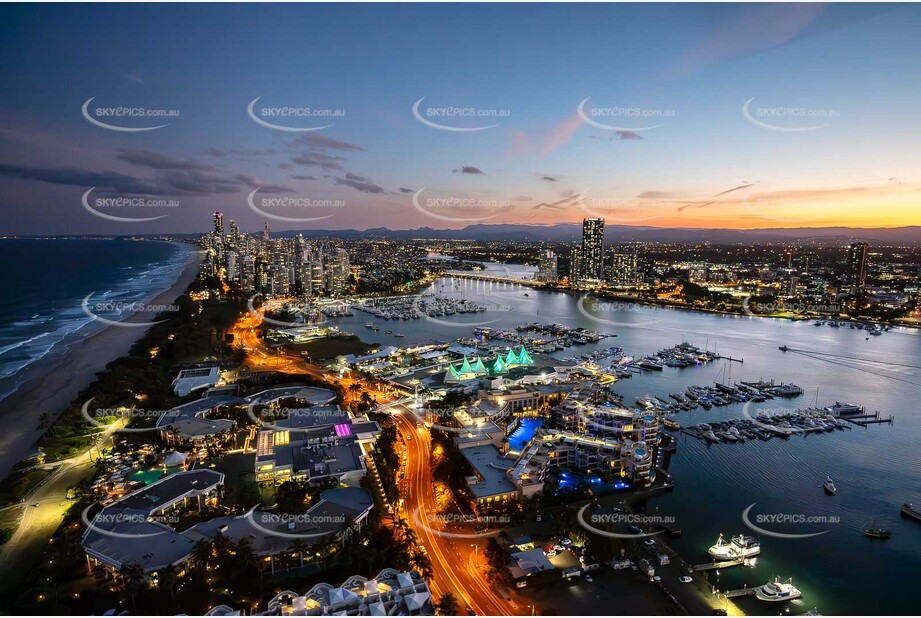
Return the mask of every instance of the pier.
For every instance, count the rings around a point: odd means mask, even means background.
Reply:
[[[837,417],[852,424],[865,428],[872,424],[893,424],[894,420],[894,416],[890,414],[888,417],[882,417],[879,411],[872,414],[848,415],[850,416],[840,415]]]
[[[741,565],[745,563],[746,558],[740,558],[736,559],[717,562],[706,563],[695,565],[692,567],[694,571],[705,571],[731,567]]]
[[[728,590],[720,594],[725,598],[732,598],[741,596],[745,596],[754,595],[756,591],[756,588],[749,588],[745,588],[732,590]]]

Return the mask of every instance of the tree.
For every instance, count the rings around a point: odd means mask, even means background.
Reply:
[[[168,590],[169,592],[172,603],[172,608],[175,612],[175,586],[178,581],[178,569],[173,565],[171,565],[158,571],[158,581],[159,587]]]
[[[300,565],[303,569],[304,563],[304,551],[309,548],[308,544],[304,542],[301,538],[296,538],[288,548],[291,551],[295,552],[299,557],[300,561]]]
[[[122,565],[119,571],[124,589],[130,597],[132,601],[132,605],[136,611],[136,596],[144,587],[146,582],[143,568],[138,563],[129,563]]]
[[[438,615],[447,616],[457,616],[459,612],[458,599],[450,592],[445,592],[440,598],[435,607]]]
[[[213,551],[213,546],[211,541],[207,539],[200,539],[194,544],[191,554],[191,564],[193,569],[200,572],[206,571],[211,562]]]

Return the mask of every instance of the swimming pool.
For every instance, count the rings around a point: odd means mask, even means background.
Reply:
[[[543,419],[537,418],[521,418],[518,427],[508,436],[509,450],[513,453],[520,453],[530,441],[533,437],[536,431],[543,423]]]

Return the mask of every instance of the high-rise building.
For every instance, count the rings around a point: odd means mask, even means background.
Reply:
[[[270,230],[267,222],[264,223],[263,236],[263,240],[266,241],[270,240]]]
[[[604,249],[604,234],[605,220],[600,218],[588,218],[583,221],[581,261],[582,269],[580,278],[588,282],[600,282],[602,278]]]
[[[538,279],[543,282],[556,284],[558,281],[558,259],[556,254],[551,250],[547,250],[541,253],[538,268]]]
[[[255,258],[251,255],[245,255],[241,261],[241,286],[243,290],[248,291],[254,290],[256,286],[256,279]]]
[[[846,282],[852,294],[864,289],[866,284],[867,270],[867,258],[869,246],[867,242],[854,242],[849,246],[847,257],[847,261]]]
[[[214,233],[219,237],[223,237],[224,233],[224,221],[223,214],[216,210],[213,214],[213,225]]]
[[[612,258],[609,283],[615,286],[627,286],[634,285],[639,282],[638,259],[636,252],[628,251],[626,252],[616,252],[612,254]]]
[[[582,276],[582,250],[581,246],[577,246],[572,249],[570,261],[570,273],[569,277],[570,281],[570,285],[575,286],[581,282]]]

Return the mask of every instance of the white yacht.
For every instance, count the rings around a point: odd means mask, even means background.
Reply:
[[[826,493],[830,495],[835,495],[836,491],[836,488],[830,476],[827,476],[823,484],[823,487]]]
[[[731,559],[746,558],[756,556],[760,554],[760,544],[755,538],[745,535],[741,535],[732,537],[730,543],[725,541],[722,534],[720,534],[717,543],[709,548],[708,552],[711,557],[719,559]]]
[[[775,578],[774,580],[755,589],[755,595],[759,600],[771,602],[775,602],[790,601],[801,597],[801,593],[792,583],[792,578],[782,583],[779,578]]]

